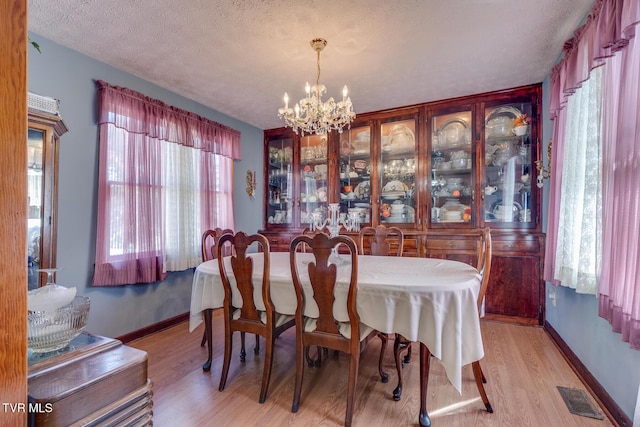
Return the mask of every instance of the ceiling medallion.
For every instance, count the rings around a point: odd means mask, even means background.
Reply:
[[[334,129],[342,134],[343,127],[350,124],[356,117],[348,92],[346,84],[342,92],[342,101],[337,102],[331,97],[324,103],[321,96],[326,92],[326,87],[320,83],[320,53],[327,44],[326,39],[316,38],[311,41],[311,46],[317,53],[317,75],[316,84],[311,87],[307,81],[305,87],[306,97],[297,102],[293,109],[288,106],[289,98],[287,93],[284,94],[284,107],[278,110],[279,117],[283,118],[287,126],[291,127],[294,132],[299,132],[301,136],[308,134],[324,135]]]

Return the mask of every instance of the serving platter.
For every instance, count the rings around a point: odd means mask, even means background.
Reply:
[[[396,125],[389,133],[387,139],[383,138],[384,142],[382,148],[383,152],[404,152],[415,148],[415,134],[411,129],[404,125]]]
[[[458,118],[454,118],[445,122],[438,128],[434,142],[438,142],[433,147],[443,149],[450,148],[454,148],[465,145],[470,145],[471,141],[471,133],[468,125],[465,120]]]

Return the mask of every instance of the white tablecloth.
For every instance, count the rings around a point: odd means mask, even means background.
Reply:
[[[441,361],[452,384],[461,392],[461,367],[484,357],[476,300],[480,285],[480,276],[475,268],[460,262],[427,258],[358,256],[358,287],[357,308],[362,322],[379,331],[389,333],[398,333],[410,340],[423,342],[435,357]],[[193,281],[190,314],[190,332],[202,322],[202,310],[222,307],[224,296],[216,259],[202,263],[196,270]],[[291,315],[295,313],[296,301],[292,283],[288,252],[272,252],[270,268],[272,297],[277,312]],[[336,306],[344,306],[350,269],[350,263],[338,266],[338,281],[340,285],[336,293]],[[307,266],[312,254],[297,254],[303,284],[308,283]],[[260,283],[263,257],[261,253],[251,254],[254,259],[254,283]],[[313,316],[318,311],[312,298],[307,298],[305,315]],[[347,321],[346,310],[335,312],[337,319]],[[256,306],[261,309],[261,290],[256,290]],[[242,300],[237,291],[234,295],[234,303]],[[231,271],[229,259],[226,257],[227,271]]]

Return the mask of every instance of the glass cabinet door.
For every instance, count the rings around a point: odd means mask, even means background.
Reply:
[[[417,119],[413,118],[408,120],[403,120],[381,123],[380,128],[380,194],[380,205],[378,211],[381,223],[397,225],[404,223],[416,224],[416,205],[415,201],[416,189],[415,181],[417,166],[416,125]]]
[[[430,170],[432,206],[431,213],[431,221],[432,225],[443,224],[450,225],[454,223],[473,223],[474,168],[473,164],[472,127],[472,114],[470,110],[452,113],[438,114],[431,117],[431,165]]]
[[[44,176],[43,171],[44,157],[43,155],[45,132],[39,129],[28,128],[27,155],[27,198],[28,210],[27,215],[28,283],[28,289],[33,289],[39,287],[39,274],[37,270],[44,267],[41,264],[41,255],[44,199]]]
[[[267,212],[267,223],[275,225],[289,226],[293,224],[293,201],[292,197],[293,189],[293,138],[288,137],[282,138],[275,137],[267,141],[267,146],[269,159],[267,171],[268,177]]]
[[[520,226],[529,227],[533,225],[532,210],[534,203],[531,186],[532,176],[535,180],[532,165],[532,147],[530,118],[532,114],[532,106],[529,102],[492,106],[485,109],[485,138],[484,149],[485,181],[482,185],[484,204],[484,221],[492,226],[500,226],[509,227]]]
[[[300,200],[300,226],[304,228],[308,227],[311,222],[313,212],[319,212],[324,219],[327,213],[328,191],[328,146],[327,135],[308,135],[300,138],[300,149],[299,153],[300,157],[299,175],[300,179],[298,200]]]
[[[351,214],[357,213],[361,224],[367,224],[371,223],[371,139],[370,126],[356,126],[340,134],[339,160],[340,198],[340,215],[343,220]]]

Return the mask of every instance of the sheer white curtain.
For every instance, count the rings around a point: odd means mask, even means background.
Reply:
[[[200,238],[203,230],[219,227],[234,229],[233,219],[232,180],[233,162],[230,158],[175,144],[163,144],[163,171],[162,184],[164,191],[163,204],[162,208],[165,220],[165,250],[163,254],[163,271],[179,271],[195,267],[202,262]]]
[[[554,279],[560,281],[561,285],[573,288],[580,293],[597,294],[601,257],[602,207],[602,151],[601,147],[602,83],[602,67],[592,70],[589,79],[582,84],[568,100],[563,162],[559,219],[554,271]]]

